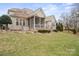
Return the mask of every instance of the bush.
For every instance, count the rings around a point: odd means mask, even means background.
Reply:
[[[79,29],[78,27],[78,31],[79,33]]]
[[[56,23],[56,30],[59,31],[59,25],[60,24]]]
[[[53,30],[55,32],[59,32],[57,30]]]
[[[63,27],[62,23],[57,23],[56,26],[56,30],[59,31],[63,31]]]
[[[77,33],[75,29],[73,29],[73,34],[76,34]]]
[[[61,22],[60,25],[60,31],[63,31],[63,26]]]
[[[48,30],[38,30],[39,33],[50,33],[52,31]]]

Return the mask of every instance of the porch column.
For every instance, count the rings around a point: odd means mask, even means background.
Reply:
[[[23,32],[23,17],[21,21],[22,30]]]
[[[18,25],[21,30],[20,19],[21,18],[18,18]]]
[[[29,23],[30,27],[30,31],[31,29],[31,19],[30,17],[30,23],[29,21],[30,25]]]
[[[33,27],[35,31],[35,15],[33,19],[34,26]]]
[[[39,27],[41,30],[41,18],[39,18]]]
[[[46,22],[44,18],[44,29],[46,29]]]

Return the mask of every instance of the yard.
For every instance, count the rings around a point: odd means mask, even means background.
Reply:
[[[66,56],[75,55],[73,56],[77,55],[75,56],[79,55],[79,36],[77,35],[71,34],[71,33],[57,32],[59,33],[53,32],[48,34],[34,33],[26,33],[12,32],[0,32],[0,55],[9,55],[10,57],[10,55],[14,56],[12,55],[16,56],[14,55],[20,56],[20,55],[24,56],[28,55],[26,56],[57,56],[55,55],[60,56],[62,55],[63,57],[65,55]]]

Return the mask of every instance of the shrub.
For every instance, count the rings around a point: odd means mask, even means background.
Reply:
[[[60,24],[56,23],[56,30],[59,31],[59,25]]]
[[[55,32],[59,32],[57,30],[53,30]]]
[[[62,23],[57,23],[56,26],[56,30],[59,31],[63,31],[63,27]]]
[[[63,26],[61,22],[60,25],[60,31],[63,31]]]
[[[77,33],[75,29],[73,29],[73,34],[76,34]]]
[[[48,30],[38,30],[39,33],[50,33],[52,31]]]
[[[78,31],[79,33],[79,29],[78,27]]]
[[[1,25],[5,24],[5,26],[6,24],[5,29],[8,30],[8,24],[12,24],[12,22],[11,18],[7,15],[2,15],[0,18],[0,24],[3,24]]]

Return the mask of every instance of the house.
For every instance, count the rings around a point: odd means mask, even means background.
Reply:
[[[29,30],[33,30],[46,29],[53,29],[54,28],[55,29],[56,22],[54,21],[56,21],[54,16],[48,16],[47,18],[43,10],[40,8],[34,11],[30,9],[24,8],[25,9],[14,8],[10,8],[12,9],[8,9],[8,14],[11,18],[12,22],[13,23],[9,25],[9,29],[12,30],[21,30],[25,31]],[[52,26],[53,25],[55,26]]]
[[[54,15],[50,15],[52,16],[48,16],[45,18],[45,22],[46,26],[45,25],[46,29],[50,30],[48,29],[55,30],[56,28],[56,20]]]

